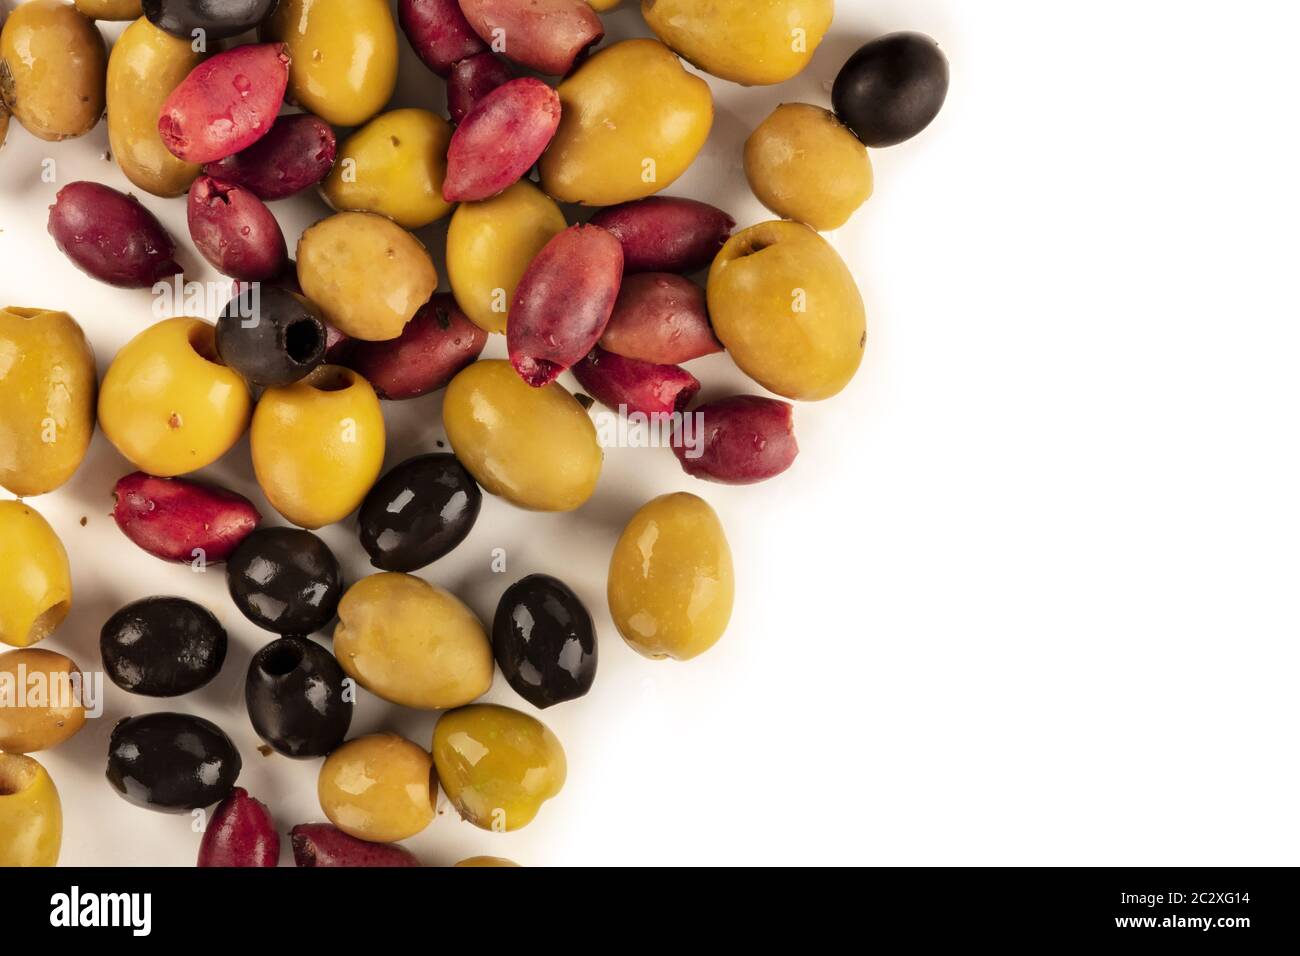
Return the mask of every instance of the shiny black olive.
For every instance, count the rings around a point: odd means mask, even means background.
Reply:
[[[227,38],[247,31],[257,26],[275,6],[276,0],[143,0],[142,9],[146,18],[157,27],[175,36],[188,40],[194,39],[193,30],[203,30],[209,38]]]
[[[113,729],[110,740],[106,775],[111,785],[132,804],[157,810],[175,812],[210,806],[225,798],[233,788],[241,769],[241,758],[234,744],[221,729],[209,721],[192,715],[163,712],[121,719]]]
[[[346,676],[333,655],[319,644],[306,638],[283,637],[263,647],[251,660],[245,686],[245,697],[248,713],[255,731],[277,751],[291,757],[325,756],[343,742],[350,724],[353,706],[351,693],[345,687]]]
[[[949,84],[949,63],[934,40],[919,33],[902,32],[883,36],[864,45],[851,56],[839,73],[832,89],[833,106],[840,119],[869,147],[887,147],[906,141],[924,130],[939,113],[945,101]]]
[[[227,634],[215,616],[205,608],[180,597],[150,597],[126,605],[111,616],[101,629],[100,646],[105,673],[114,684],[128,692],[155,697],[170,697],[187,693],[205,685],[219,673],[227,653]]]
[[[494,617],[492,637],[494,655],[509,684],[528,702],[541,709],[586,695],[593,682],[597,664],[597,648],[592,619],[580,599],[564,583],[550,576],[537,574],[529,576],[513,584],[501,598]]]
[[[327,347],[327,329],[317,308],[306,299],[286,289],[267,284],[259,284],[245,289],[225,306],[217,322],[215,338],[217,350],[223,362],[240,373],[250,384],[262,387],[285,386],[302,379],[324,361]]]
[[[242,613],[258,626],[282,635],[307,635],[322,629],[333,618],[343,590],[341,569],[335,556],[321,539],[309,531],[290,528],[266,528],[255,531],[246,537],[227,562],[228,587],[233,600]]]
[[[446,555],[463,541],[475,524],[480,510],[482,497],[479,486],[454,455],[442,453],[412,458],[394,467],[372,487],[358,512],[361,542],[375,567],[387,571],[412,572]]]

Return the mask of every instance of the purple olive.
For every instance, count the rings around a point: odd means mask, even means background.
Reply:
[[[288,252],[283,234],[273,214],[250,190],[203,174],[191,186],[188,203],[188,218],[191,237],[198,249],[213,267],[224,274],[246,281],[270,280],[283,273],[288,260]]]
[[[100,281],[123,288],[147,288],[182,271],[175,261],[173,240],[159,222],[134,196],[121,193],[101,184],[83,181],[71,183],[61,189],[49,211],[48,230],[59,248],[78,268]]]
[[[210,176],[245,188],[264,201],[273,201],[291,196],[320,182],[331,171],[336,155],[336,137],[330,125],[309,113],[280,116],[266,135],[244,150],[215,162],[206,164],[203,171]]]
[[[463,119],[451,138],[447,154],[447,170],[441,193],[447,202],[476,201],[491,198],[521,179],[538,160],[554,136],[560,122],[561,106],[557,91],[531,76],[508,81],[484,96]]]
[[[673,449],[686,473],[700,479],[727,484],[752,484],[772,478],[788,469],[799,452],[793,429],[793,407],[786,402],[757,396],[738,396],[705,404],[692,411],[689,431],[679,428],[673,443]]]
[[[663,196],[654,196],[601,210],[592,217],[591,224],[607,229],[624,245],[627,273],[652,272],[689,273],[708,267],[731,235],[736,223],[729,215],[713,206],[693,200]]]
[[[486,50],[487,46],[466,20],[458,0],[399,0],[399,22],[413,49],[429,69],[446,78],[457,64]]]
[[[400,400],[415,398],[444,388],[459,371],[477,359],[487,342],[487,333],[471,322],[459,308],[450,294],[437,295],[410,320],[397,339],[375,342],[355,341],[345,363],[366,378],[381,399]]]
[[[571,369],[582,388],[593,397],[611,409],[649,415],[666,415],[683,410],[700,390],[700,382],[690,373],[675,365],[654,364],[620,356],[598,348]]]
[[[493,53],[484,52],[461,61],[452,68],[447,80],[447,97],[449,113],[453,122],[459,125],[481,100],[494,90],[513,79],[515,75],[507,62]]]
[[[415,856],[399,845],[367,842],[351,836],[329,824],[318,823],[297,825],[289,832],[296,866],[301,867],[417,867],[421,865]]]
[[[675,365],[724,350],[710,326],[704,289],[684,277],[667,273],[642,273],[624,276],[618,299],[600,344],[604,349],[626,357],[659,364]]]

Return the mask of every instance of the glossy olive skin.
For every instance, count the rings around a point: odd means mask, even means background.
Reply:
[[[159,197],[173,197],[183,195],[199,172],[199,165],[176,158],[164,144],[158,129],[158,118],[162,105],[170,94],[204,58],[205,54],[195,51],[190,41],[171,36],[141,18],[128,26],[113,46],[108,61],[106,89],[107,119],[110,152],[121,170],[135,186]]]
[[[56,865],[61,847],[62,829],[62,813],[60,800],[55,785],[44,768],[35,759],[20,754],[0,753],[0,868],[21,867],[51,867]]]
[[[318,183],[329,173],[334,163],[337,149],[336,136],[330,125],[310,113],[280,115],[265,136],[239,152],[203,167],[204,172],[216,178],[242,186],[264,201],[283,199]]]
[[[322,766],[318,780],[318,796],[325,815],[337,827],[350,836],[375,843],[386,843],[405,839],[423,830],[434,819],[433,799],[436,795],[436,783],[431,782],[432,760],[425,750],[396,734],[375,734],[350,740],[331,753]]]
[[[154,215],[134,197],[97,183],[81,181],[72,183],[60,189],[49,212],[47,229],[58,247],[79,269],[96,279],[121,288],[147,288],[182,271],[174,258],[174,241]]]
[[[371,386],[359,374],[338,366],[322,365],[297,384],[267,389],[258,402],[249,434],[254,471],[262,491],[274,507],[292,523],[312,530],[342,520],[359,506],[382,470],[386,439],[385,426],[379,400]],[[322,475],[329,475],[327,483],[320,480]]]
[[[94,431],[97,378],[94,355],[79,324],[67,313],[10,306],[0,310],[0,354],[8,356],[0,365],[0,480],[0,486],[15,495],[24,497],[45,494],[64,484],[80,466]]]
[[[96,125],[104,111],[107,52],[105,41],[93,21],[62,0],[30,0],[11,10],[0,32],[0,95],[15,118],[33,135],[49,142],[83,135]]]
[[[378,844],[355,838],[330,824],[301,824],[292,828],[290,835],[295,865],[299,867],[420,867],[420,862],[410,851],[397,844]]]
[[[487,46],[473,30],[460,8],[459,0],[399,0],[399,22],[413,49],[429,69],[446,78],[456,65],[487,50]]]
[[[31,507],[20,501],[0,501],[0,539],[5,545],[0,551],[0,643],[21,647],[33,645],[48,636],[66,617],[72,603],[72,584],[68,556],[61,541],[45,519]]]
[[[133,805],[164,812],[179,812],[209,806],[224,799],[231,793],[242,766],[240,754],[228,736],[211,721],[187,714],[162,712],[124,718],[115,725],[110,738],[106,776],[115,790]]]
[[[729,623],[734,600],[734,573],[730,549],[717,515],[707,503],[692,494],[680,493],[657,497],[638,511],[625,527],[611,559],[607,591],[611,615],[618,630],[631,647],[650,659],[689,660],[716,645]]]
[[[708,267],[731,235],[736,223],[730,215],[711,205],[682,197],[652,196],[647,198],[600,210],[588,221],[612,233],[624,247],[626,273],[691,273]]]
[[[226,563],[228,589],[236,606],[253,623],[276,634],[303,636],[319,631],[333,618],[343,591],[341,568],[333,553],[320,538],[308,531],[289,528],[263,528],[249,535]]]
[[[837,76],[832,91],[832,101],[836,114],[867,146],[879,148],[896,145],[917,135],[935,119],[943,107],[949,84],[949,67],[947,59],[933,39],[918,33],[902,32],[883,36],[864,45],[851,56]]]
[[[278,222],[263,202],[248,190],[205,174],[198,177],[190,189],[187,206],[189,231],[195,246],[209,263],[220,272],[246,282],[270,280],[282,273],[288,261],[287,246]]]
[[[226,631],[211,612],[194,602],[178,597],[149,597],[128,604],[112,615],[101,628],[100,647],[105,672],[115,685],[131,693],[155,697],[172,697],[185,694],[204,686],[217,676],[225,660],[228,644]]]
[[[375,567],[387,571],[413,572],[430,564],[454,550],[469,534],[477,520],[483,495],[474,479],[454,455],[439,453],[412,458],[394,467],[375,484],[361,506],[359,520],[361,542]]]
[[[533,820],[544,802],[560,793],[568,771],[563,747],[549,728],[531,716],[506,707],[480,703],[445,713],[434,728],[432,751],[439,782],[461,817],[480,828],[497,831],[513,831],[523,827]]]
[[[457,306],[452,295],[438,294],[417,312],[398,338],[384,342],[354,342],[344,363],[365,377],[382,400],[405,400],[419,397],[444,388],[457,373],[477,359],[487,342],[488,334],[471,322]]]
[[[701,383],[690,373],[676,365],[656,364],[627,358],[597,347],[580,362],[573,366],[573,374],[585,392],[612,410],[651,416],[664,416],[684,411],[701,388]]]
[[[506,858],[490,856],[475,856],[460,861],[453,865],[458,868],[518,868],[520,865]]]
[[[452,216],[448,233],[446,258],[448,278],[457,302],[471,321],[487,332],[505,333],[510,304],[522,278],[533,260],[549,241],[567,228],[565,216],[556,203],[528,180],[521,180],[490,200],[460,204]]]
[[[459,123],[448,147],[446,179],[442,187],[442,195],[448,202],[481,201],[499,194],[526,175],[552,140],[559,125],[561,108],[559,97],[550,86],[533,77],[521,77],[504,83],[482,97]]]
[[[490,52],[483,52],[456,63],[447,78],[447,97],[449,114],[453,123],[460,123],[485,96],[516,77],[514,71],[504,59]]]
[[[109,441],[140,470],[159,477],[175,477],[206,466],[220,458],[241,438],[251,418],[252,402],[246,383],[235,371],[221,364],[215,350],[215,327],[197,318],[180,317],[162,321],[142,331],[117,353],[103,379],[98,406],[99,423]]]
[[[687,278],[667,273],[649,272],[624,276],[618,299],[599,344],[602,348],[624,357],[657,364],[675,365],[724,350],[711,329],[704,290]]]
[[[253,656],[248,669],[245,687],[245,702],[253,729],[279,753],[296,758],[325,756],[344,741],[351,722],[353,703],[350,695],[345,697],[345,674],[332,654],[318,643],[302,637],[283,637],[266,645]]]
[[[862,363],[867,336],[866,311],[852,273],[831,245],[805,224],[776,220],[746,229],[729,240],[710,270],[707,295],[714,331],[740,369],[766,388],[788,399],[816,402],[836,395],[848,385]]]
[[[438,275],[426,249],[415,237],[390,220],[372,213],[340,212],[317,223],[304,232],[297,246],[298,277],[304,294],[322,310],[327,320],[348,336],[360,340],[381,341],[397,338],[407,323],[430,298],[438,286]],[[382,297],[375,290],[384,290]]]
[[[567,74],[584,52],[599,42],[604,36],[603,24],[584,0],[529,0],[528,4],[513,0],[460,0],[460,8],[470,25],[486,43],[505,37],[503,54],[516,62],[545,74],[562,75]]]
[[[397,32],[388,0],[281,0],[262,30],[267,36],[287,43],[292,60],[288,90],[293,101],[334,126],[353,127],[360,126],[386,106],[396,86],[399,53]]]
[[[593,684],[597,667],[597,643],[591,616],[577,595],[565,583],[547,575],[533,574],[511,585],[499,601],[493,622],[492,639],[494,656],[505,678],[520,696],[540,709],[584,696]]]
[[[141,0],[74,0],[74,4],[78,11],[84,15],[93,19],[111,21],[134,20],[142,16]]]
[[[216,330],[216,348],[223,361],[238,372],[251,384],[262,387],[286,386],[305,377],[324,362],[328,335],[323,319],[318,309],[305,298],[285,289],[270,285],[263,285],[253,289],[247,289],[227,304],[218,320]]]
[[[385,572],[368,576],[350,587],[338,607],[339,623],[334,632],[334,646],[340,665],[358,684],[387,701],[418,709],[439,710],[463,705],[487,693],[493,677],[492,649],[485,630],[473,612],[451,593],[412,575]]]
[[[736,396],[699,405],[692,414],[701,427],[695,441],[676,440],[672,447],[686,473],[700,479],[726,484],[751,484],[767,480],[785,472],[793,463],[799,451],[794,432],[793,407],[787,403],[761,396]]]
[[[692,0],[642,0],[641,9],[646,22],[664,43],[705,72],[744,85],[768,85],[784,82],[799,74],[806,67],[826,33],[833,18],[834,0],[713,0],[707,4]]]
[[[0,673],[8,676],[0,688],[0,750],[9,753],[29,753],[55,747],[75,735],[85,724],[86,716],[83,674],[73,660],[61,654],[40,648],[22,648],[0,654]],[[38,679],[45,695],[44,702],[33,702],[23,691],[32,686],[33,677]]]
[[[459,373],[448,387],[443,404],[443,424],[450,443],[460,461],[485,490],[523,508],[538,511],[572,511],[583,504],[593,495],[603,460],[594,425],[582,406],[558,382],[536,389],[522,381],[507,361],[480,360]]]
[[[270,812],[266,805],[251,797],[242,787],[235,787],[229,796],[218,805],[206,827],[200,846],[196,866],[201,867],[275,867],[278,862],[280,839]]]
[[[222,488],[186,479],[163,479],[136,472],[120,478],[113,489],[114,503],[113,518],[128,539],[147,552],[163,560],[198,565],[224,562],[246,536],[260,524],[261,514],[247,498]]]
[[[143,15],[157,27],[177,37],[191,39],[197,29],[214,39],[222,39],[238,35],[254,28],[265,18],[277,0],[142,0]]]

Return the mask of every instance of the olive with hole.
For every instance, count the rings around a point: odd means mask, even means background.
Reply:
[[[62,808],[56,787],[44,767],[34,759],[22,754],[0,753],[0,868],[19,867],[52,867],[57,863],[62,840]]]
[[[188,693],[206,685],[217,676],[225,660],[228,644],[226,631],[214,615],[205,608],[184,598],[163,596],[140,599],[118,610],[103,625],[100,635],[100,648],[105,672],[115,685],[128,692],[153,697],[172,697]]]
[[[29,0],[12,9],[0,32],[0,95],[8,109],[24,128],[41,140],[56,141],[83,135],[96,125],[104,112],[107,59],[106,42],[93,21],[62,0]]]
[[[544,574],[533,574],[509,586],[499,601],[493,622],[492,639],[494,656],[508,683],[527,701],[540,709],[584,696],[594,681],[597,664],[597,643],[592,619],[581,599],[562,581]]]
[[[247,536],[227,562],[227,581],[230,594],[237,607],[253,623],[276,634],[303,636],[319,631],[333,618],[343,591],[341,568],[334,554],[320,538],[308,531],[290,528],[262,528]]]
[[[106,776],[113,788],[129,802],[137,806],[164,812],[181,812],[210,806],[230,795],[241,769],[242,761],[236,746],[218,726],[205,719],[187,714],[162,712],[124,718],[115,725],[110,736]]]
[[[475,480],[453,454],[438,453],[412,458],[394,467],[377,482],[363,502],[359,515],[361,543],[370,556],[372,565],[382,570],[411,572],[428,565],[449,553],[462,543],[473,528],[481,508],[482,494]]]
[[[271,642],[256,653],[250,662],[245,683],[245,702],[251,723],[257,734],[281,754],[296,758],[325,756],[342,743],[350,726],[353,703],[345,688],[346,676],[334,657],[326,648],[307,638],[289,636]]]
[[[838,116],[867,146],[879,148],[897,145],[919,134],[936,118],[944,105],[949,85],[949,63],[934,39],[918,33],[900,32],[880,37],[859,48],[844,65],[836,79],[832,91],[832,104]]]
[[[74,0],[74,4],[77,10],[86,16],[97,20],[114,21],[137,20],[142,14],[142,0]]]
[[[143,14],[155,26],[177,37],[192,40],[198,31],[213,39],[226,39],[253,29],[267,16],[276,4],[276,0],[142,0]]]
[[[43,640],[63,621],[72,605],[72,583],[68,556],[60,539],[45,519],[34,509],[20,501],[0,501],[0,540],[5,544],[0,550],[0,643],[21,647],[29,646]]]
[[[249,383],[261,387],[288,385],[305,377],[325,360],[327,332],[319,311],[308,299],[282,288],[269,285],[257,285],[246,289],[225,306],[217,323],[216,348],[223,361],[242,375]]]

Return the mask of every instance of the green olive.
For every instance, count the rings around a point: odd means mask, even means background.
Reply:
[[[439,710],[462,706],[485,694],[492,684],[494,663],[491,644],[481,622],[467,606],[449,592],[408,574],[380,573],[363,578],[349,588],[338,607],[339,622],[334,633],[334,653],[344,671],[366,689],[391,702],[418,709]]]
[[[28,689],[17,701],[0,705],[0,751],[11,753],[29,753],[54,747],[70,738],[84,726],[86,718],[82,688],[83,673],[70,658],[55,652],[38,648],[22,648],[0,654],[0,674],[5,674],[10,687]],[[28,699],[35,684],[42,688],[42,696],[36,702]]]
[[[462,817],[478,827],[500,832],[520,829],[533,820],[544,802],[560,793],[568,771],[564,751],[558,739],[543,723],[524,713],[499,705],[477,704],[446,712],[435,726],[432,745],[433,759],[441,787]]]
[[[388,217],[406,229],[420,229],[449,214],[453,206],[442,197],[442,187],[446,172],[446,152],[452,133],[450,123],[428,110],[411,108],[390,111],[375,118],[345,141],[339,151],[335,166],[321,187],[325,199],[334,209],[377,213]]]
[[[56,865],[61,847],[62,829],[61,803],[55,786],[45,769],[36,760],[21,754],[0,753],[0,868],[19,867],[51,867]]]
[[[832,23],[835,0],[708,0],[642,0],[642,12],[646,22],[664,43],[705,72],[745,85],[768,85],[784,82],[799,74],[807,66]]]
[[[72,583],[67,553],[55,532],[40,514],[24,503],[15,501],[0,501],[0,540],[5,544],[0,550],[0,643],[26,648],[44,639],[62,622],[71,607]]]
[[[453,866],[460,868],[516,868],[520,865],[506,858],[491,856],[475,856],[460,861]]]
[[[292,60],[289,79],[289,96],[299,105],[333,125],[347,127],[360,126],[380,111],[390,99],[396,86],[399,52],[397,32],[388,0],[281,0],[262,30],[267,38],[286,43]]]
[[[826,399],[840,392],[854,376],[862,361],[867,333],[865,308],[851,272],[830,244],[805,224],[775,220],[746,229],[731,238],[717,256],[709,273],[707,298],[714,331],[737,365],[760,385],[787,398],[810,401]]]
[[[384,733],[360,737],[346,742],[331,753],[321,767],[318,779],[318,797],[324,814],[339,829],[356,838],[379,843],[403,840],[420,832],[432,821],[435,790],[431,781],[432,762],[429,754],[417,745],[395,734]]]
[[[448,386],[443,403],[444,429],[457,457],[484,489],[528,510],[561,512],[575,510],[588,500],[594,492],[604,459],[594,426],[584,407],[556,382],[537,389],[525,384],[507,361],[482,359],[461,371]]]
[[[159,477],[173,477],[205,467],[223,456],[246,432],[253,404],[244,380],[235,371],[221,363],[215,348],[215,329],[211,324],[195,318],[179,317],[162,321],[142,331],[117,353],[104,376],[98,403],[99,421],[106,437],[136,468]]]
[[[328,321],[349,337],[381,342],[399,337],[414,314],[429,301],[438,284],[437,272],[426,249],[415,237],[390,220],[371,213],[341,212],[320,221],[304,232],[297,246],[297,275],[304,294],[321,309]]]
[[[622,637],[638,652],[649,658],[688,660],[708,650],[721,638],[730,620],[734,599],[734,573],[729,545],[717,515],[705,501],[690,493],[677,493],[657,497],[641,508],[627,524],[613,552],[608,579],[608,599],[612,617]]]
[[[342,520],[360,505],[382,469],[386,438],[385,427],[379,400],[370,384],[361,375],[340,366],[324,365],[293,385],[266,389],[258,402],[249,435],[255,476],[267,499],[284,517],[303,528],[314,529]]]
[[[203,54],[195,52],[190,42],[171,36],[142,17],[127,27],[112,49],[107,66],[107,121],[111,154],[128,179],[139,188],[157,196],[172,197],[183,195],[198,175],[201,166],[178,159],[163,143],[157,128],[162,103],[204,58]]]
[[[94,431],[97,380],[94,356],[79,325],[66,312],[10,307],[0,310],[0,485],[17,496],[39,495],[53,490],[69,480],[83,459]]]
[[[105,108],[106,43],[93,21],[62,0],[29,0],[11,11],[0,35],[0,94],[15,118],[32,134],[43,140],[55,141],[83,135],[97,124]]]
[[[447,237],[446,259],[448,278],[458,305],[473,322],[485,331],[502,333],[506,331],[509,305],[528,266],[545,245],[568,226],[564,215],[557,204],[528,180],[522,180],[487,201],[461,203],[452,216]]]
[[[873,194],[873,169],[865,145],[831,112],[815,106],[795,103],[781,105],[754,131],[744,147],[745,172],[754,193],[767,208],[784,218],[802,222],[820,231],[838,229]]]
[[[85,16],[98,20],[114,21],[134,20],[142,16],[142,5],[141,0],[74,0],[76,9]]]
[[[687,72],[678,58],[664,45],[652,39],[635,39],[614,44],[596,53],[558,86],[562,110],[560,127],[540,162],[541,182],[547,193],[562,202],[607,206],[642,198],[667,188],[687,170],[707,140],[713,121],[713,98],[707,82]]]

